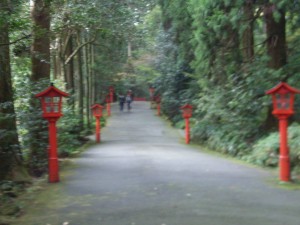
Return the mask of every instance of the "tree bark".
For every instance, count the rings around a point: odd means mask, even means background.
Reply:
[[[90,100],[90,74],[91,66],[90,68],[91,62],[90,49],[90,45],[87,45],[85,48],[84,55],[85,53],[85,74],[86,72],[85,79],[86,77],[85,86],[86,86],[85,90],[85,94],[86,98],[85,97],[86,105],[86,114],[87,128],[90,128],[91,121],[90,112],[91,111],[90,108],[91,107]]]
[[[269,57],[270,55],[269,67],[274,69],[278,69],[282,67],[287,63],[286,42],[286,37],[285,28],[286,24],[285,17],[285,11],[282,9],[278,10],[278,11],[280,15],[279,21],[276,21],[274,17],[274,13],[276,9],[276,5],[272,4],[273,3],[269,3],[265,5],[264,11],[264,15],[266,26],[267,42],[267,50]]]
[[[242,46],[243,50],[242,50],[244,61],[247,62],[252,61],[252,60],[254,56],[254,31],[253,33],[254,27],[254,15],[253,4],[253,0],[249,0],[244,3],[243,12],[244,10],[244,17],[247,24],[247,28],[245,30],[242,35]]]
[[[78,49],[77,53],[78,71],[78,93],[78,111],[80,120],[79,124],[80,130],[83,130],[84,128],[84,86],[83,75],[82,56],[82,47],[78,48],[76,49]],[[78,41],[76,42],[80,43],[81,36],[81,32],[79,30],[78,35]]]
[[[10,56],[9,45],[0,45],[0,144],[0,181],[6,179],[15,179],[16,169],[21,167],[21,152],[18,137],[16,122],[16,117],[15,113],[14,104],[12,82],[10,63]],[[7,13],[9,13],[9,6],[7,0],[2,0],[0,3],[0,13],[3,17],[4,21],[0,23],[0,43],[9,43],[9,28],[8,24],[4,22],[5,21],[8,21],[8,18],[4,18]]]
[[[49,79],[50,77],[50,18],[50,0],[35,0],[32,9],[31,14],[33,22],[33,42],[31,52],[32,56],[31,61],[32,59],[32,73],[31,78],[33,81],[37,81],[43,78]]]
[[[91,45],[91,63],[92,67],[91,72],[91,76],[90,80],[91,86],[90,84],[91,88],[90,94],[91,94],[90,100],[91,98],[91,103],[93,103],[97,101],[96,97],[97,93],[96,93],[95,72],[94,66],[95,64],[95,46],[93,45]]]
[[[50,4],[51,0],[34,0],[33,2],[31,14],[33,25],[33,41],[31,51],[32,72],[30,77],[32,82],[32,93],[40,91],[50,84]],[[32,98],[30,102],[31,106],[31,112],[29,120],[31,124],[28,125],[30,136],[29,141],[30,155],[29,166],[33,175],[39,176],[47,171],[47,149],[48,141],[47,123],[42,119],[40,114],[41,108],[40,104],[32,94]]]
[[[69,35],[63,39],[66,40],[63,42],[65,46],[62,47],[62,49],[66,49],[62,52],[62,63],[64,70],[65,80],[66,84],[66,88],[71,95],[71,98],[68,99],[68,103],[75,112],[75,101],[74,96],[75,90],[74,71],[74,62],[73,57],[66,65],[65,63],[66,59],[72,54],[73,50],[73,38],[71,34],[67,34]]]
[[[272,3],[267,3],[264,8],[264,15],[266,27],[267,42],[266,40],[267,48],[267,52],[270,57],[269,64],[268,62],[268,67],[276,70],[282,68],[287,63],[286,42],[286,38],[285,27],[286,23],[285,18],[285,13],[283,9],[278,10],[280,17],[277,22],[274,17],[274,13],[276,9],[276,5]],[[277,122],[272,113],[272,105],[270,105],[268,111],[267,117],[264,126],[263,124],[264,129],[268,130],[272,130],[273,128],[277,126]]]

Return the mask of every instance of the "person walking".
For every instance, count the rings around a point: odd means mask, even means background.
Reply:
[[[131,109],[132,96],[130,91],[129,91],[126,96],[125,100],[127,104],[127,110],[130,111]]]
[[[120,111],[123,111],[124,107],[125,100],[125,96],[123,94],[119,94],[118,98],[119,96],[119,101]]]

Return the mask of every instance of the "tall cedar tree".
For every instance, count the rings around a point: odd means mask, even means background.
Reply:
[[[267,52],[270,57],[268,64],[269,67],[276,70],[281,68],[287,64],[287,60],[286,37],[286,26],[285,13],[284,9],[278,9],[275,4],[271,3],[267,3],[264,7],[264,16],[266,27],[266,32],[267,38],[266,42],[267,46]],[[270,105],[268,111],[268,115],[264,125],[264,129],[273,129],[277,124],[277,122],[272,114],[272,105]],[[277,21],[274,16],[277,9],[280,15],[280,17]],[[281,80],[286,82],[287,76]]]
[[[15,169],[20,162],[20,149],[16,125],[16,119],[13,101],[13,94],[11,76],[10,60],[9,47],[9,26],[7,17],[10,15],[9,0],[1,0],[0,3],[0,70],[0,144],[0,181],[6,179],[13,179],[14,175]]]
[[[286,34],[285,32],[286,28],[285,13],[284,9],[277,9],[276,5],[272,3],[267,3],[264,8],[264,15],[266,26],[268,55],[270,56],[269,67],[273,69],[278,69],[282,67],[287,63],[286,44]],[[274,14],[276,10],[277,10],[280,15],[280,17],[277,22],[274,16]]]
[[[242,38],[242,47],[243,57],[244,61],[249,62],[253,60],[254,54],[254,1],[252,0],[247,0],[246,2],[245,0],[243,7],[243,11],[245,22],[247,25],[246,29],[243,31]]]
[[[31,14],[33,25],[33,41],[31,51],[31,57],[32,67],[31,80],[34,85],[39,83],[39,81],[46,80],[49,84],[50,74],[50,4],[51,0],[34,0],[33,2]],[[32,96],[31,104],[33,112],[31,120],[35,121],[29,129],[30,134],[31,138],[30,143],[30,166],[31,170],[34,175],[40,175],[46,171],[46,161],[47,155],[45,146],[47,142],[47,136],[45,135],[46,129],[44,125],[44,121],[40,119],[40,115],[36,114],[40,109],[40,104],[36,100],[34,96]]]

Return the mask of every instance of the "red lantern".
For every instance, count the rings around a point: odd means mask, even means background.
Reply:
[[[40,98],[42,105],[43,117],[48,120],[49,124],[49,147],[48,152],[49,182],[52,183],[59,182],[59,170],[57,152],[56,122],[62,115],[62,97],[67,97],[68,94],[56,88],[51,83],[51,86],[42,92],[35,95],[38,98]]]
[[[273,107],[273,112],[272,112],[275,116],[280,115],[290,116],[290,115],[294,114],[294,102],[295,94],[300,93],[300,90],[298,90],[288,85],[287,83],[281,82],[276,86],[265,93],[272,95]]]
[[[58,89],[51,84],[51,86],[45,90],[35,95],[38,98],[40,98],[42,105],[43,117],[47,119],[48,118],[58,118],[62,116],[62,97],[66,97],[70,95]]]
[[[100,142],[101,126],[100,119],[102,116],[102,114],[103,106],[102,106],[99,104],[94,104],[91,108],[94,116],[96,119],[96,142]]]
[[[107,104],[111,103],[111,99],[109,94],[107,95],[106,96],[105,100]]]
[[[181,107],[182,112],[184,113],[182,114],[183,118],[186,118],[184,119],[192,117],[192,106],[188,104],[187,104]]]
[[[153,99],[153,95],[154,95],[155,88],[151,87],[149,88],[150,98]]]
[[[102,114],[103,106],[102,106],[99,104],[95,104],[91,107],[93,114],[93,116],[96,117],[102,117]]]
[[[286,182],[290,181],[290,161],[287,134],[288,120],[287,122],[288,117],[294,114],[294,100],[295,94],[300,93],[300,91],[288,85],[287,83],[281,82],[276,86],[265,93],[272,95],[273,107],[273,113],[279,120],[280,145],[280,155],[279,159],[280,175],[280,180]]]
[[[161,97],[159,95],[154,97],[154,101],[158,104],[160,104],[161,100]]]
[[[110,86],[109,89],[110,92],[114,92],[114,87],[112,86]]]

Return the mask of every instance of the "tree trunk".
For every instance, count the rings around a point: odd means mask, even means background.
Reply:
[[[266,25],[267,43],[267,52],[270,57],[270,60],[268,64],[269,68],[275,69],[279,69],[284,66],[287,62],[286,43],[285,23],[286,24],[285,18],[285,14],[284,10],[279,10],[280,16],[279,21],[276,21],[273,15],[276,9],[275,5],[271,3],[267,3],[264,8],[264,16]],[[272,130],[273,128],[277,126],[277,122],[272,113],[272,104],[269,107],[267,118],[264,125],[264,129],[268,130]]]
[[[34,0],[33,2],[31,14],[33,23],[33,41],[31,51],[32,72],[31,76],[32,86],[32,93],[36,93],[37,91],[41,91],[49,85],[50,77],[50,6],[50,0]],[[30,155],[30,160],[29,165],[32,173],[38,177],[47,171],[47,150],[48,140],[47,123],[42,119],[40,114],[41,108],[40,104],[33,95],[31,101],[31,114],[29,119],[30,123],[28,127],[30,135],[29,141]]]
[[[82,58],[82,49],[79,49],[78,52],[77,56],[78,64],[78,92],[79,90],[78,97],[78,111],[80,120],[79,124],[80,128],[80,130],[83,130],[84,128],[84,90],[83,75]],[[81,39],[81,34],[82,33],[78,32],[78,39],[79,39]],[[78,40],[78,44],[81,42]]]
[[[285,27],[286,23],[285,18],[285,14],[284,10],[280,9],[278,11],[280,15],[279,21],[276,21],[274,17],[274,13],[276,9],[275,5],[271,3],[269,3],[265,5],[264,12],[264,16],[266,25],[267,43],[267,50],[269,57],[270,55],[269,67],[274,69],[278,69],[282,67],[287,63],[286,42],[286,38]]]
[[[97,101],[99,97],[99,92],[98,94],[96,90],[97,90],[96,85],[97,87],[96,81],[95,68],[94,70],[95,62],[95,53],[96,49],[94,45],[91,45],[92,50],[91,51],[91,61],[92,65],[91,76],[90,83],[91,81],[91,99],[92,103],[97,102]]]
[[[61,40],[60,38],[56,38],[55,45],[55,49],[52,54],[53,54],[52,58],[53,65],[53,69],[54,79],[61,78],[63,76],[61,62],[60,57],[61,47],[61,43],[60,45]]]
[[[49,79],[50,77],[50,18],[50,0],[35,0],[33,4],[32,10],[31,14],[33,22],[33,42],[31,52],[32,56],[31,61],[32,59],[32,73],[31,78],[33,81],[37,81],[43,78]]]
[[[4,22],[0,23],[0,89],[0,144],[0,181],[6,179],[15,179],[16,173],[21,165],[21,154],[17,131],[15,110],[14,107],[13,93],[11,73],[10,62],[8,24]],[[6,15],[9,11],[8,0],[2,0],[0,3],[0,15]],[[2,21],[8,21],[8,18],[6,18]]]
[[[242,35],[242,45],[243,52],[242,50],[244,61],[247,62],[252,61],[252,60],[254,56],[254,32],[253,34],[254,26],[254,19],[253,4],[253,0],[249,0],[244,3],[243,12],[244,10],[244,17],[247,24],[247,28],[245,30]]]
[[[132,58],[132,43],[130,38],[128,41],[127,50],[127,54],[128,60],[131,60]]]
[[[90,110],[91,105],[90,102],[90,72],[91,68],[90,67],[91,63],[90,56],[90,45],[86,45],[88,46],[85,46],[85,68],[86,74],[85,78],[86,78],[85,84],[86,88],[85,87],[86,94],[85,92],[86,100],[86,114],[87,128],[90,128],[91,121],[90,120]]]
[[[75,110],[75,104],[74,95],[75,91],[74,72],[74,62],[73,57],[66,65],[65,63],[66,59],[72,54],[73,50],[73,38],[70,34],[70,36],[64,38],[64,39],[68,39],[63,43],[67,45],[62,47],[62,48],[66,50],[63,53],[63,58],[62,63],[64,68],[65,80],[66,84],[66,88],[70,94],[72,96],[68,99],[68,103],[72,108],[74,112]]]

